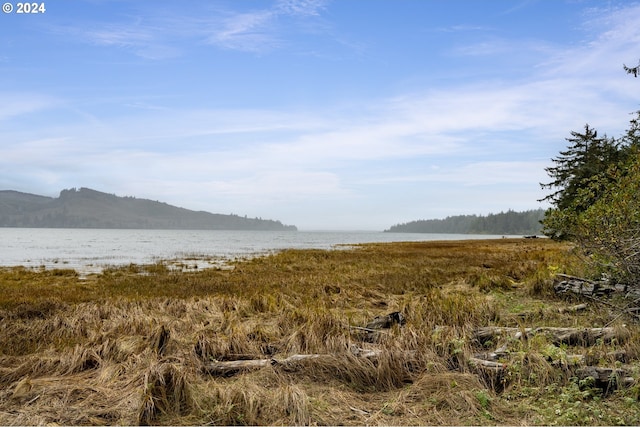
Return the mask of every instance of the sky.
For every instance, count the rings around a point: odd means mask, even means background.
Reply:
[[[640,105],[640,80],[624,73],[623,65],[636,66],[640,57],[640,3],[615,0],[190,0],[47,0],[41,13],[17,14],[18,3],[10,0],[11,13],[0,13],[0,188],[56,197],[62,189],[86,187],[112,194],[157,200],[189,209],[279,220],[303,230],[384,230],[397,223],[457,215],[497,213],[511,209],[518,211],[548,207],[537,201],[550,192],[539,185],[550,180],[544,170],[565,147],[571,131],[581,131],[586,124],[611,137],[621,137]]]

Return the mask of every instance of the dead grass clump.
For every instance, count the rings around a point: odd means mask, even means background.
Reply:
[[[466,279],[471,287],[477,287],[480,292],[487,293],[496,290],[508,290],[514,286],[514,281],[508,275],[492,273],[482,270],[472,272]]]
[[[184,368],[172,363],[158,363],[151,366],[144,375],[142,394],[137,418],[140,425],[149,425],[155,423],[164,417],[170,421],[177,416],[181,416],[194,409],[195,403],[192,397],[191,382]]]
[[[196,357],[203,362],[215,360],[221,361],[254,358],[260,358],[273,355],[280,350],[280,332],[274,325],[251,322],[243,322],[239,320],[235,322],[227,322],[219,328],[209,327],[200,331],[195,338],[195,343],[192,348]]]
[[[96,383],[93,379],[93,372],[83,372],[83,373],[67,376],[54,375],[35,378],[26,377],[0,392],[0,401],[4,407],[0,412],[0,425],[98,425],[131,424],[134,420],[126,416],[131,410],[127,405],[126,392],[115,391],[111,388]]]
[[[95,344],[97,354],[104,360],[116,363],[121,363],[126,361],[135,355],[141,354],[146,347],[147,349],[147,344],[143,336],[125,336],[121,337],[107,336],[102,336]]]
[[[97,370],[103,361],[95,350],[76,346],[71,352],[57,353],[49,352],[39,355],[32,355],[18,359],[12,359],[13,367],[8,359],[2,360],[5,369],[0,370],[0,384],[10,384],[23,378],[29,377],[64,376],[91,370]]]
[[[478,394],[490,395],[476,375],[465,373],[449,373],[425,374],[408,387],[400,392],[393,405],[411,407],[416,403],[424,403],[426,412],[432,412],[427,422],[438,424],[463,424],[463,420],[468,419],[469,416],[476,416],[489,407],[487,403],[478,399]],[[395,407],[393,411],[399,411]]]
[[[225,360],[229,354],[229,346],[227,342],[220,339],[213,334],[213,335],[204,332],[199,334],[199,335],[194,346],[194,353],[202,362],[206,362],[214,360]]]
[[[205,423],[215,425],[259,425],[270,424],[267,420],[274,419],[268,416],[282,403],[269,398],[269,394],[266,389],[248,378],[244,377],[230,383],[222,383],[206,384],[207,389],[202,391],[199,406]]]
[[[160,356],[164,354],[166,350],[170,340],[171,334],[170,330],[163,325],[159,326],[161,327],[155,329],[150,335],[148,339],[148,342],[151,349]]]
[[[280,330],[284,331],[286,337],[281,346],[282,351],[289,354],[302,353],[337,353],[345,351],[348,347],[350,338],[348,323],[328,312],[315,312],[310,310],[304,313],[298,312],[291,317],[285,313],[278,322]],[[287,336],[285,331],[291,331]]]
[[[412,321],[427,328],[432,328],[445,325],[456,327],[491,323],[498,315],[495,305],[485,297],[468,291],[465,286],[458,290],[456,286],[452,284],[446,289],[434,291],[424,296],[418,296],[410,306],[410,317]]]
[[[287,385],[280,387],[277,391],[275,398],[276,401],[282,402],[284,417],[274,424],[301,425],[311,425],[311,416],[309,404],[309,397],[305,391],[300,387],[292,384],[287,384]]]
[[[273,313],[277,311],[279,305],[276,298],[272,293],[267,295],[254,295],[250,297],[249,302],[249,306],[252,311],[257,314],[269,313]]]
[[[70,356],[62,359],[61,362],[61,375],[69,375],[80,372],[98,369],[102,363],[102,360],[97,352],[91,348],[85,348],[78,345],[74,349]]]

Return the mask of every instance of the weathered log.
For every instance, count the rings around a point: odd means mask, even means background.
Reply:
[[[204,370],[211,375],[224,376],[228,376],[233,375],[241,371],[257,370],[274,364],[275,360],[273,359],[254,359],[252,360],[217,361],[215,361],[210,363],[205,366]]]
[[[335,356],[331,354],[296,354],[280,360],[274,358],[268,359],[235,360],[227,361],[214,361],[208,364],[204,367],[204,371],[211,375],[224,376],[229,376],[234,375],[240,372],[255,370],[264,368],[268,366],[281,366],[287,368],[292,368],[298,363],[316,360],[326,360]],[[376,349],[363,349],[353,345],[350,350],[355,356],[367,359],[376,359],[383,351]]]
[[[471,357],[468,361],[472,367],[485,369],[493,371],[504,371],[508,365],[493,361],[480,359],[475,357]]]
[[[515,335],[522,332],[529,333],[534,329],[530,328],[499,327],[481,327],[474,330],[472,338],[482,343],[489,341],[501,336],[506,335],[513,338],[518,338],[520,337]]]
[[[560,313],[570,312],[573,313],[584,310],[588,308],[588,304],[584,303],[564,308],[559,308],[558,311]]]
[[[204,366],[203,371],[211,375],[218,376],[231,376],[241,372],[255,370],[264,368],[268,366],[280,366],[286,369],[294,368],[297,364],[312,361],[326,361],[340,355],[328,354],[295,354],[283,359],[254,359],[246,360],[214,361],[209,363]],[[383,354],[383,350],[375,348],[371,349],[362,348],[352,344],[349,349],[350,353],[359,358],[375,361]],[[401,352],[401,356],[406,358],[409,363],[415,358],[417,352],[413,350]]]
[[[595,281],[583,278],[562,274],[556,274],[557,278],[564,279],[557,281],[554,285],[554,289],[556,293],[561,294],[572,293],[581,296],[600,298],[601,297],[607,297],[613,294],[623,295],[626,298],[635,299],[640,297],[640,288],[636,287],[631,287],[624,284],[611,283],[606,279]]]
[[[594,378],[596,387],[601,388],[606,392],[610,392],[621,387],[629,387],[635,384],[635,379],[629,376],[627,370],[615,368],[606,368],[594,366],[586,366],[576,370],[576,376],[581,379],[585,379],[589,377]]]
[[[328,354],[296,354],[281,360],[273,359],[260,359],[244,360],[222,361],[215,361],[210,363],[205,366],[204,370],[211,375],[219,375],[226,376],[235,374],[241,371],[246,371],[260,369],[269,366],[282,365],[280,366],[290,367],[298,363],[313,360],[332,357]]]
[[[350,348],[351,353],[356,356],[368,359],[374,359],[378,357],[382,352],[381,350],[377,349],[365,349],[352,345]]]
[[[486,382],[487,386],[497,391],[503,390],[505,379],[505,375],[507,371],[507,365],[502,363],[470,357],[467,362],[470,367],[478,374],[480,378]]]
[[[619,341],[623,341],[629,337],[629,333],[624,330],[610,327],[602,328],[587,328],[583,329],[575,328],[549,328],[538,328],[538,332],[548,333],[552,335],[555,343],[562,343],[572,345],[591,345],[596,344],[600,339],[604,342],[610,342],[615,339]]]
[[[519,338],[524,334],[525,337],[529,337],[539,333],[544,333],[550,335],[554,343],[558,344],[581,345],[592,345],[601,340],[604,342],[609,342],[615,339],[621,342],[628,338],[629,334],[626,330],[612,327],[598,328],[568,328],[546,327],[531,328],[487,327],[482,327],[474,331],[473,338],[482,343],[495,338],[497,336],[508,335],[514,338]]]
[[[600,360],[605,359],[622,363],[626,363],[631,359],[625,350],[618,350],[618,351],[608,352],[601,354],[591,354],[587,355],[573,354],[566,354],[564,360],[556,360],[552,361],[552,365],[556,366],[563,365],[586,365],[597,364]]]
[[[509,354],[508,349],[508,342],[495,350],[491,352],[477,353],[473,357],[484,360],[495,361],[505,357]]]

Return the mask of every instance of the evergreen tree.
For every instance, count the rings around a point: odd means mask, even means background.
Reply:
[[[572,131],[571,137],[566,139],[570,144],[565,151],[561,151],[559,156],[552,160],[554,165],[545,169],[553,181],[545,184],[541,183],[541,187],[556,190],[540,201],[548,201],[555,207],[548,211],[544,221],[545,234],[558,239],[564,239],[571,236],[573,225],[573,221],[577,215],[585,210],[599,199],[609,180],[607,173],[610,167],[620,160],[621,153],[618,143],[613,139],[605,137],[598,137],[598,133],[587,124],[584,129],[584,133]]]

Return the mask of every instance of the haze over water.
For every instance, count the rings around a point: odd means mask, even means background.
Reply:
[[[227,260],[258,255],[280,250],[292,248],[339,249],[342,245],[375,242],[482,239],[503,237],[492,235],[432,234],[418,233],[389,233],[366,231],[300,231],[296,232],[268,231],[185,230],[74,229],[11,228],[1,228],[0,233],[0,267],[15,266],[74,269],[82,273],[100,272],[104,267],[134,264],[151,264],[161,261],[183,262],[192,268],[204,268],[219,265]]]

